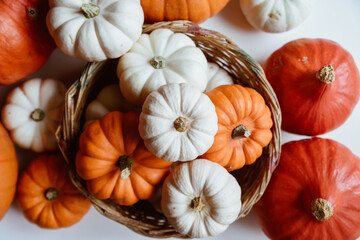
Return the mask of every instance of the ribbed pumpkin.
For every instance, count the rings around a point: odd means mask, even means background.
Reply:
[[[156,186],[162,182],[169,172],[171,163],[158,158],[146,149],[141,139],[138,131],[139,117],[139,113],[133,112],[123,113],[115,111],[106,115],[102,118],[91,123],[80,136],[79,145],[79,150],[76,157],[76,170],[80,177],[86,180],[88,191],[96,197],[100,199],[110,199],[121,205],[132,205],[141,199],[148,199],[154,194]]]
[[[168,20],[189,20],[193,22],[198,23],[202,22],[215,15],[221,10],[225,7],[229,0],[164,0],[141,0],[141,4],[144,11],[145,17],[145,22],[152,22]]]
[[[16,189],[16,184],[18,173],[18,166],[16,154],[14,146],[7,132],[4,128],[0,122],[0,220],[2,219],[10,206],[14,197]]]
[[[46,62],[52,52],[55,48],[55,44],[47,30],[45,18],[49,7],[47,0],[0,0],[0,74],[0,85],[6,85],[14,83],[35,72]]]
[[[360,95],[360,80],[359,71],[350,53],[348,52],[338,44],[332,41],[324,39],[297,39],[286,44],[272,54],[266,62],[264,68],[267,78],[275,91],[281,107],[283,120],[282,124],[282,128],[286,131],[293,133],[312,136],[326,133],[338,127],[348,118],[359,99]]]
[[[290,240],[307,239],[329,239],[353,240],[360,236],[360,158],[355,155],[343,145],[333,140],[316,138],[287,143],[283,145],[279,164],[272,176],[270,183],[262,197],[255,207],[255,212],[261,226],[268,237],[274,240],[286,239]]]
[[[205,92],[209,97],[215,106],[218,119],[218,131],[216,135],[212,146],[202,157],[218,163],[223,166],[229,171],[235,170],[241,168],[246,164],[251,164],[255,162],[258,157],[260,157],[263,151],[263,147],[267,146],[272,138],[271,128],[273,124],[269,107],[265,103],[264,99],[258,92],[251,88],[243,87],[237,84],[220,86],[212,90]]]
[[[29,221],[36,224],[40,227],[54,229],[68,227],[80,221],[90,208],[91,204],[89,200],[72,184],[68,174],[68,169],[64,159],[61,155],[41,155],[32,161],[20,176],[17,191],[17,201],[24,214]]]

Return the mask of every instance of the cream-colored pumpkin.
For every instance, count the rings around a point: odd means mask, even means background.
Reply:
[[[36,152],[40,152],[57,149],[57,145],[54,133],[61,122],[63,115],[64,103],[66,88],[62,82],[52,79],[43,79],[35,78],[26,81],[21,86],[17,87],[10,92],[7,98],[7,100],[2,110],[2,121],[4,125],[10,132],[12,138],[15,143],[22,148],[26,149],[30,149]]]
[[[138,106],[141,106],[148,94],[163,85],[170,83],[180,83],[185,82],[192,85],[201,91],[205,90],[207,82],[207,61],[202,51],[196,47],[191,38],[181,33],[175,33],[168,29],[158,29],[149,34],[143,34],[140,38],[134,45],[131,50],[120,58],[118,65],[117,74],[119,78],[121,92],[128,101]]]
[[[208,69],[207,73],[208,79],[206,90],[207,91],[208,91],[222,85],[229,85],[234,84],[233,80],[229,74],[223,69],[219,67],[219,65],[212,63],[209,62],[208,65]]]
[[[92,122],[96,120],[100,119],[108,113],[114,111],[119,111],[125,113],[131,111],[135,111],[139,112],[142,110],[137,108],[128,102],[126,100],[122,95],[118,84],[113,84],[106,86],[101,90],[97,96],[87,107],[85,113],[85,121],[84,128]]]
[[[309,15],[312,9],[314,0],[240,0],[240,5],[243,13],[250,24],[257,29],[267,32],[278,33],[290,30],[296,27],[304,21]]]
[[[119,57],[129,50],[142,33],[142,27],[144,20],[144,15],[140,4],[140,0],[49,0],[50,8],[47,17],[47,23],[48,29],[60,50],[71,57],[76,57],[86,61],[101,61],[110,58],[115,58]]]
[[[225,231],[230,224],[236,220],[241,209],[241,189],[235,178],[224,168],[218,164],[204,159],[199,159],[180,164],[172,171],[166,179],[162,187],[162,197],[161,201],[162,211],[172,226],[180,233],[188,236],[192,238],[201,238],[209,236],[215,236]]]
[[[192,160],[204,153],[212,146],[214,140],[214,136],[217,132],[217,117],[214,105],[208,97],[200,91],[187,83],[171,83],[163,86],[149,95],[144,103],[140,116],[139,129],[140,135],[144,141],[145,145],[154,155],[167,161],[175,162],[176,161],[187,161]]]

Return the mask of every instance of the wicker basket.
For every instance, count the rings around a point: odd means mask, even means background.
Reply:
[[[268,146],[264,150],[262,156],[253,164],[232,172],[242,187],[242,209],[239,218],[247,215],[253,206],[262,195],[278,162],[281,146],[281,137],[280,133],[281,117],[280,108],[274,92],[266,79],[261,66],[229,39],[220,33],[204,29],[188,21],[174,21],[172,22],[161,22],[150,25],[144,25],[142,33],[148,33],[159,28],[168,28],[175,32],[184,33],[194,40],[197,46],[202,49],[209,61],[216,63],[228,72],[238,84],[253,88],[263,96],[272,113],[274,124],[272,130],[273,138]],[[60,148],[70,167],[70,176],[76,186],[85,196],[89,198],[95,207],[101,214],[122,224],[136,232],[145,236],[159,238],[175,237],[180,238],[187,238],[174,230],[168,222],[165,216],[157,212],[148,201],[141,201],[132,206],[120,206],[109,200],[98,200],[87,191],[85,182],[76,174],[74,161],[78,147],[78,142],[84,122],[84,110],[88,103],[94,99],[101,88],[108,84],[118,82],[116,74],[117,59],[94,63],[88,63],[81,77],[71,86],[66,95],[64,119],[56,134]]]

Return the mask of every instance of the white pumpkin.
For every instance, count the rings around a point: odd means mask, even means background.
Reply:
[[[47,15],[47,26],[49,31],[60,50],[69,56],[79,58],[86,61],[101,61],[110,58],[115,58],[119,57],[129,50],[142,33],[142,27],[144,20],[144,15],[140,4],[140,0],[50,0],[50,9]]]
[[[115,111],[125,112],[134,111],[140,112],[141,110],[126,101],[126,100],[122,95],[118,84],[113,84],[106,86],[102,89],[94,100],[90,102],[86,109],[85,114],[85,121],[84,128],[92,122],[96,120],[100,119],[110,112]]]
[[[214,105],[208,97],[200,91],[187,83],[179,83],[181,84],[172,83],[160,87],[157,91],[153,91],[145,100],[140,116],[139,127],[140,136],[144,141],[144,143],[148,150],[158,157],[170,162],[181,161],[188,161],[194,159],[200,155],[205,153],[213,144],[215,134],[217,133],[217,117]]]
[[[209,236],[215,236],[226,230],[230,224],[236,220],[241,209],[241,189],[235,178],[224,168],[218,164],[204,159],[199,159],[178,165],[169,175],[166,179],[162,187],[162,197],[161,202],[162,210],[171,225],[180,233],[188,236],[192,238],[201,238]]]
[[[221,68],[217,64],[208,62],[208,69],[207,73],[208,79],[206,90],[207,91],[208,91],[222,85],[229,85],[234,84],[233,80],[229,74],[228,73],[228,72]]]
[[[10,132],[12,138],[15,143],[22,148],[26,149],[30,149],[36,152],[40,152],[57,149],[57,145],[54,133],[62,120],[64,107],[64,103],[66,88],[62,82],[52,79],[42,79],[36,78],[34,79],[28,80],[18,87],[12,90],[9,94],[5,105],[2,110],[2,121],[4,125]]]
[[[119,78],[121,92],[128,101],[136,105],[141,106],[148,94],[163,85],[170,83],[180,83],[185,82],[190,84],[201,91],[205,90],[207,82],[207,61],[202,51],[196,47],[191,38],[181,33],[175,33],[167,29],[158,29],[149,34],[143,34],[128,53],[124,54],[120,59],[118,65],[117,74]]]
[[[243,13],[250,24],[257,29],[267,32],[278,33],[290,30],[296,27],[304,21],[309,15],[312,9],[314,0],[240,0],[240,5]]]

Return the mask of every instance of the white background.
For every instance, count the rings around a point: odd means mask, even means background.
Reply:
[[[352,54],[358,66],[360,66],[360,0],[317,0],[310,17],[300,26],[288,32],[277,34],[271,34],[257,31],[248,24],[240,11],[238,0],[231,0],[229,4],[216,16],[201,24],[202,27],[218,31],[228,36],[262,65],[271,53],[289,41],[299,38],[309,37],[314,38],[327,38],[339,43]],[[15,240],[48,240],[65,239],[69,240],[82,239],[92,240],[99,239],[127,239],[138,240],[149,239],[134,233],[123,226],[104,217],[93,208],[88,213],[80,222],[69,228],[57,230],[50,230],[42,229],[28,222],[14,203],[0,223],[0,240],[10,239]],[[76,80],[80,75],[84,66],[85,62],[65,56],[57,49],[42,69],[32,76],[51,77],[67,82]],[[345,145],[356,155],[360,157],[360,104],[358,103],[352,114],[341,127],[321,137],[334,139]],[[267,239],[256,222],[255,216],[251,212],[248,216],[233,223],[228,230],[218,236],[210,239],[226,239],[231,240],[250,239],[254,240]],[[17,149],[21,171],[36,155],[29,151]],[[7,93],[19,84],[8,86],[0,86],[0,106],[3,106]],[[283,132],[283,142],[305,138],[304,136],[294,135]]]

